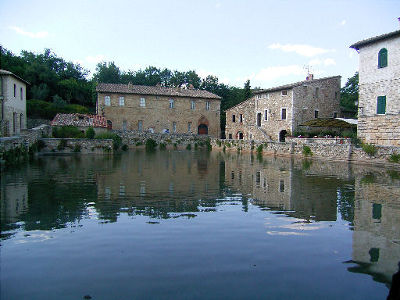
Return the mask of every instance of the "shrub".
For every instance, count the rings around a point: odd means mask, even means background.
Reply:
[[[368,154],[370,156],[374,156],[376,154],[377,150],[375,146],[376,145],[370,144],[362,144],[362,148],[364,152]]]
[[[58,127],[53,127],[52,132],[53,137],[58,138],[84,138],[85,136],[85,134],[76,127],[74,126],[62,126]]]
[[[177,143],[175,143],[173,144],[174,150],[177,150]]]
[[[256,150],[256,151],[258,155],[261,155],[263,151],[263,145],[262,144],[258,146]]]
[[[81,145],[78,143],[76,143],[73,150],[75,152],[81,152]]]
[[[67,140],[63,139],[61,139],[57,147],[57,150],[64,150],[67,145]]]
[[[312,151],[310,147],[306,145],[303,145],[303,155],[307,156],[311,156],[313,155]]]
[[[400,154],[393,153],[389,158],[388,160],[391,162],[395,163],[399,163],[400,159]]]
[[[93,139],[95,136],[95,129],[94,131],[93,127],[89,127],[86,131],[86,138],[91,139]]]
[[[139,141],[135,143],[136,146],[140,146],[144,144],[140,141]]]
[[[164,143],[160,143],[159,145],[159,149],[162,150],[166,150],[166,144]]]
[[[198,150],[198,144],[197,141],[194,145],[194,150]]]
[[[113,148],[114,150],[118,150],[122,143],[122,141],[121,137],[114,133],[108,132],[103,132],[105,133],[101,133],[95,136],[95,139],[112,139],[113,141]]]
[[[218,140],[216,142],[219,148],[220,146],[221,148],[221,142],[222,141]]]
[[[191,144],[187,144],[186,149],[187,150],[191,150]]]
[[[223,150],[224,153],[226,150],[226,146],[224,145],[222,150]]]
[[[153,151],[155,150],[157,146],[157,142],[154,140],[150,138],[148,139],[147,139],[145,144],[146,150],[147,151]]]
[[[127,151],[128,150],[128,146],[129,145],[126,144],[122,145],[121,149],[124,151]]]

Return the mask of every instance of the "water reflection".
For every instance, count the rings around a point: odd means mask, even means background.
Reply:
[[[392,274],[397,271],[397,263],[400,259],[400,177],[398,171],[339,163],[270,157],[257,158],[251,155],[212,152],[168,151],[149,154],[139,151],[117,156],[81,156],[43,157],[25,167],[3,172],[1,179],[1,217],[2,239],[8,239],[18,232],[39,230],[46,231],[75,226],[85,219],[98,219],[101,223],[116,222],[122,214],[132,217],[140,215],[149,217],[148,224],[159,224],[161,219],[194,218],[200,213],[215,213],[221,203],[240,205],[243,212],[248,212],[251,205],[257,206],[267,214],[272,213],[294,218],[293,222],[281,224],[266,224],[266,233],[270,235],[306,235],[340,222],[345,222],[352,231],[352,257],[347,260],[345,266],[350,272],[369,274],[378,282],[390,283]]]

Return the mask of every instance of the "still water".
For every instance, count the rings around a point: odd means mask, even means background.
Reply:
[[[86,296],[96,299],[386,299],[392,274],[396,272],[400,254],[400,172],[396,170],[328,162],[270,157],[259,158],[245,154],[212,152],[166,151],[148,154],[141,151],[133,151],[117,156],[45,156],[20,167],[1,171],[1,299],[82,299]]]

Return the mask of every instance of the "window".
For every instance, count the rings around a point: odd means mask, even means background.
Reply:
[[[284,96],[288,95],[288,91],[286,90],[282,90],[281,93],[282,96]]]
[[[240,123],[244,122],[243,121],[243,116],[244,115],[240,114]]]
[[[235,122],[235,115],[232,115],[232,122]]]
[[[143,122],[144,121],[140,120],[138,122],[138,131],[142,131],[143,129]]]
[[[105,106],[110,106],[111,104],[110,96],[105,96],[104,99]]]
[[[319,96],[319,87],[316,87],[315,92],[315,97],[318,98]]]
[[[169,101],[169,108],[172,108],[170,109],[174,108],[174,101],[175,100],[171,99]]]
[[[208,100],[206,103],[206,110],[210,110],[210,103]]]
[[[14,97],[16,97],[16,84],[13,85],[14,89]]]
[[[386,112],[386,96],[379,96],[377,99],[377,114],[385,114]]]
[[[191,132],[192,122],[188,122],[188,132]]]
[[[230,139],[232,139],[232,134],[229,134],[228,137]]]
[[[20,100],[23,100],[23,89],[21,86],[20,91]]]
[[[333,114],[333,118],[337,118],[337,112],[334,112]]]
[[[279,183],[279,190],[281,193],[284,192],[285,188],[284,180],[281,179]]]
[[[140,98],[140,107],[145,107],[146,105],[145,98]]]
[[[176,122],[173,122],[172,127],[173,127],[173,131],[175,134],[176,130]]]
[[[388,63],[388,56],[387,49],[383,48],[379,51],[378,56],[378,68],[382,68],[387,67]]]
[[[124,97],[119,97],[119,106],[124,106]]]
[[[314,118],[318,118],[319,111],[318,110],[314,110]]]
[[[191,102],[191,110],[194,110],[195,108],[195,102],[193,99]]]
[[[264,120],[267,121],[268,121],[268,112],[267,108],[264,112]]]
[[[260,127],[261,125],[262,114],[261,113],[257,113],[257,126]]]
[[[282,108],[281,111],[281,118],[282,120],[286,120],[286,108]]]

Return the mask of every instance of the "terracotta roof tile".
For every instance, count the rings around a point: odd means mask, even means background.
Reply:
[[[104,117],[98,115],[94,115],[78,114],[79,113],[71,114],[64,114],[58,113],[52,121],[51,124],[53,126],[66,126],[89,127],[98,127],[107,128],[107,119]]]
[[[96,92],[111,93],[123,93],[128,94],[151,95],[167,96],[176,97],[186,97],[197,98],[218,99],[222,98],[212,93],[205,90],[191,89],[175,88],[171,88],[159,86],[145,86],[141,85],[121,84],[99,83],[96,88]]]

